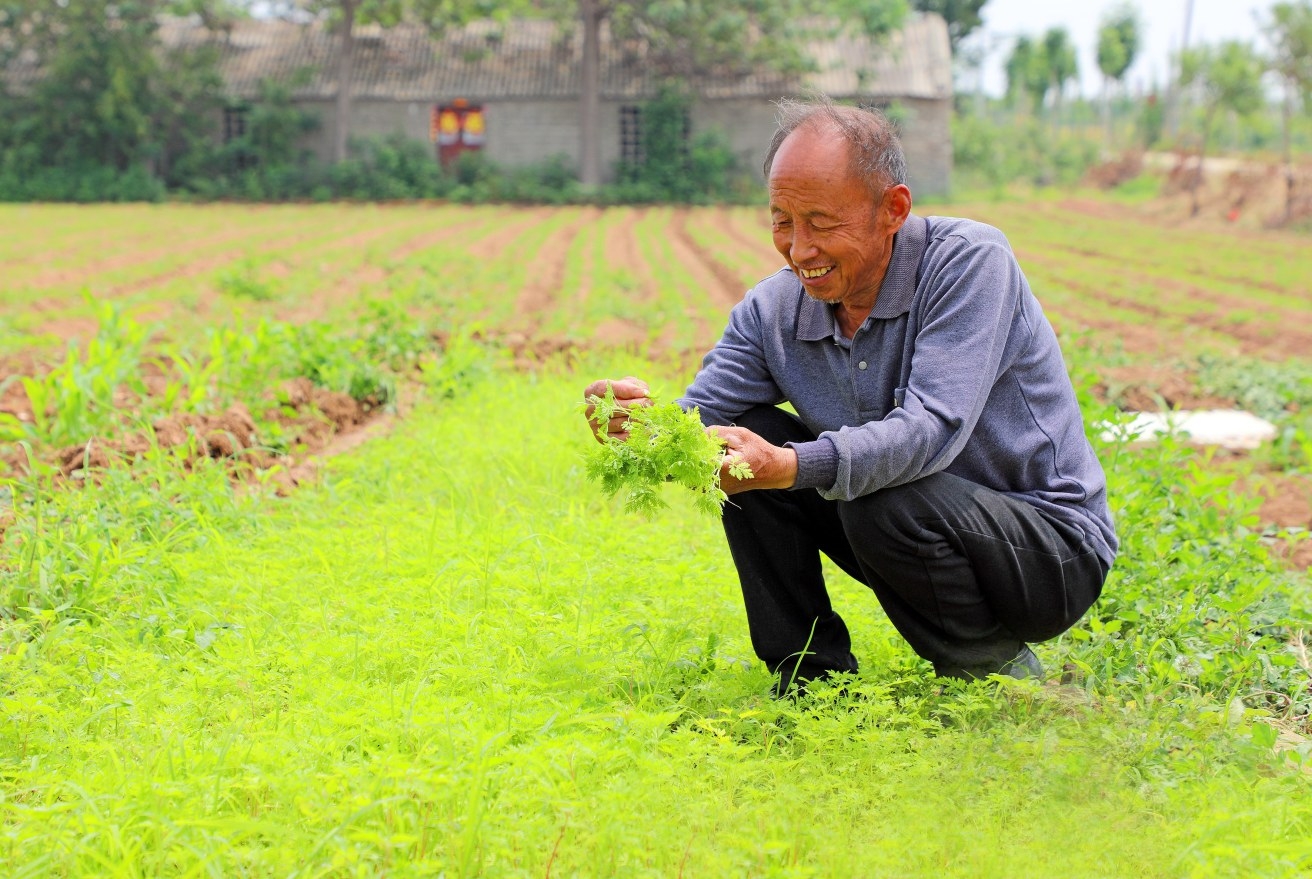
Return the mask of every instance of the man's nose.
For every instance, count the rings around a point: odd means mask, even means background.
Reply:
[[[814,256],[818,252],[813,239],[809,232],[800,226],[794,228],[790,249],[790,256],[794,263],[800,263]]]

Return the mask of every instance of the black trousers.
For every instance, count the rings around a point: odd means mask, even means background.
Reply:
[[[734,495],[725,507],[723,526],[741,582],[754,650],[785,684],[858,669],[845,623],[832,607],[821,570],[821,553],[873,591],[891,622],[919,656],[931,661],[939,674],[982,676],[1001,669],[1029,643],[1050,639],[1072,626],[1099,596],[1107,571],[1080,532],[1028,504],[950,474],[938,473],[905,485],[887,488],[851,501],[828,501],[812,490],[756,490]],[[815,438],[797,418],[775,407],[757,407],[734,421],[777,445]]]

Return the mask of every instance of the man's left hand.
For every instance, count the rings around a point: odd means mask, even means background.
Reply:
[[[745,428],[726,426],[714,426],[706,430],[726,442],[726,455],[721,467],[721,488],[729,495],[756,489],[790,489],[796,482],[798,464],[796,452],[792,449],[772,445],[760,436]],[[735,459],[745,461],[751,468],[753,475],[751,479],[738,479],[732,476],[729,468]]]

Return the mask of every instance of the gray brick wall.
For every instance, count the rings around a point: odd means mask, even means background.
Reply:
[[[536,163],[563,154],[575,168],[579,165],[578,104],[573,100],[488,100],[483,100],[487,128],[486,155],[495,162],[513,167]],[[951,100],[911,100],[899,102],[905,114],[902,137],[908,160],[910,183],[914,195],[944,197],[950,193],[952,154],[950,131]],[[692,130],[720,129],[741,162],[759,177],[764,153],[774,129],[774,104],[763,99],[704,100],[693,107]],[[429,103],[358,100],[352,105],[353,136],[375,136],[396,132],[428,142]],[[620,157],[620,107],[638,102],[602,101],[601,154],[603,173],[609,177]],[[335,105],[327,100],[301,103],[320,117],[320,129],[306,138],[306,145],[325,161],[330,156]]]

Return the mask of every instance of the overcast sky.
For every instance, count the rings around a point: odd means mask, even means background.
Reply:
[[[1099,95],[1103,81],[1096,63],[1097,30],[1106,12],[1120,4],[1115,0],[987,0],[982,11],[984,37],[993,48],[984,69],[984,88],[991,94],[1001,94],[1005,89],[1004,65],[1013,37],[1024,34],[1036,37],[1054,25],[1065,26],[1079,50],[1079,74],[1084,95]],[[1184,29],[1186,0],[1141,0],[1135,3],[1143,30],[1138,58],[1125,79],[1132,89],[1166,84],[1169,55],[1178,49]],[[1193,12],[1189,35],[1190,46],[1233,38],[1256,40],[1260,33],[1254,14],[1261,13],[1264,19],[1274,0],[1193,0]],[[958,83],[963,90],[974,90],[973,80]]]

